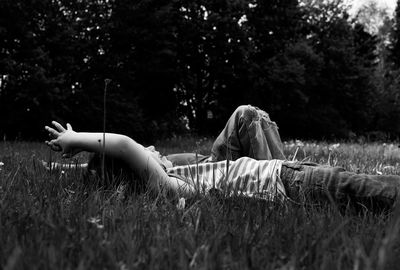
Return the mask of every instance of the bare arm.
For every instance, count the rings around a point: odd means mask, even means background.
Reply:
[[[45,128],[54,139],[45,143],[55,151],[62,151],[63,157],[71,157],[80,151],[84,151],[102,153],[121,160],[125,162],[138,176],[143,177],[149,181],[149,187],[154,190],[159,190],[160,186],[164,186],[183,195],[190,195],[193,191],[193,187],[178,179],[169,177],[162,167],[158,162],[155,157],[140,144],[139,144],[132,139],[124,135],[111,133],[105,133],[105,141],[103,149],[103,133],[95,133],[77,132],[73,131],[71,126],[67,123],[67,130],[58,123],[53,121],[54,128],[46,126]]]

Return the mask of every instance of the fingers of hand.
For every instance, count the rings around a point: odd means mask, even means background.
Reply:
[[[67,130],[73,130],[71,125],[68,123],[65,125],[67,126]]]
[[[49,136],[56,138],[57,137],[61,134],[60,133],[54,129],[48,126],[45,126],[45,130],[49,132]]]
[[[65,128],[59,123],[55,121],[52,121],[52,123],[56,128],[59,132],[64,132],[65,130]]]

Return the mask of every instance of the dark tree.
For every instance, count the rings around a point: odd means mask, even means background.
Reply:
[[[245,15],[246,1],[214,1],[206,0],[193,2],[184,0],[179,2],[176,7],[179,11],[179,20],[177,24],[177,65],[179,76],[174,88],[180,102],[181,112],[188,117],[191,127],[199,131],[211,131],[213,121],[209,119],[211,113],[225,116],[225,111],[230,111],[245,90],[243,80],[247,77],[246,58],[249,48],[249,44],[242,26],[245,22]]]
[[[398,0],[394,15],[394,22],[392,30],[391,39],[391,54],[392,60],[395,64],[397,68],[400,68],[400,1]]]
[[[310,47],[309,57],[315,61],[300,61],[306,70],[304,77],[306,82],[302,91],[304,98],[297,98],[286,101],[295,105],[294,110],[282,110],[290,112],[284,123],[289,123],[287,130],[294,129],[298,136],[307,137],[347,137],[350,132],[361,133],[368,127],[369,119],[368,115],[369,104],[371,97],[371,73],[374,67],[374,56],[372,52],[377,48],[373,37],[369,35],[358,26],[352,24],[345,7],[341,1],[320,2],[316,1],[308,1],[303,4],[304,16],[304,22],[302,32]],[[299,102],[304,106],[298,106]],[[314,75],[315,79],[310,78]]]
[[[75,50],[76,42],[74,42],[71,28],[66,23],[66,14],[57,6],[58,2],[48,1],[11,1],[5,0],[0,2],[0,51],[1,55],[0,60],[1,87],[0,94],[0,134],[12,139],[23,136],[27,138],[38,137],[44,123],[52,118],[57,119],[57,110],[62,106],[69,80],[68,68],[73,69],[74,59],[70,56]]]
[[[383,38],[391,27],[390,21],[385,19],[385,29],[379,29],[378,37],[370,31],[371,27],[350,17],[342,0],[328,1],[306,0],[273,0],[269,1],[249,0],[226,1],[153,0],[127,1],[90,0],[84,1],[60,0],[1,0],[0,6],[0,135],[13,139],[18,137],[43,139],[42,125],[52,119],[71,122],[80,130],[101,130],[103,121],[104,84],[108,79],[106,130],[128,134],[139,140],[151,142],[160,137],[186,131],[185,120],[192,131],[215,134],[235,107],[241,104],[252,103],[270,112],[281,128],[281,134],[285,137],[318,138],[347,137],[351,134],[364,134],[377,128],[389,133],[397,132],[399,128],[389,122],[398,120],[399,50],[398,7],[390,40],[390,58],[386,50],[387,39]],[[376,12],[372,7],[368,12]]]
[[[168,133],[180,128],[176,110],[178,103],[173,89],[178,76],[177,69],[177,42],[176,38],[177,18],[177,11],[174,5],[176,1],[144,0],[146,1],[115,1],[109,26],[110,40],[110,64],[109,72],[115,82],[115,87],[124,94],[127,102],[131,102],[131,108],[133,115],[141,111],[143,129],[148,134]],[[139,120],[135,116],[128,121]]]

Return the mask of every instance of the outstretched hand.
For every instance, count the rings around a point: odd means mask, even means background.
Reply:
[[[50,138],[52,138],[50,141],[46,141],[46,143],[52,150],[62,152],[62,158],[68,158],[72,157],[81,151],[81,150],[74,148],[72,144],[75,136],[76,138],[77,133],[73,130],[71,125],[67,124],[65,129],[62,125],[55,121],[52,121],[52,124],[54,127],[45,126],[45,130],[49,133]]]

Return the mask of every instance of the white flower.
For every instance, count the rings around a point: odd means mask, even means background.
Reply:
[[[181,197],[178,202],[177,206],[176,206],[179,210],[183,210],[185,207],[185,198]]]
[[[87,221],[92,224],[96,226],[99,229],[103,229],[104,227],[104,225],[100,224],[100,220],[101,221],[99,217],[89,217]]]
[[[88,220],[88,222],[93,224],[98,223],[100,222],[100,218],[98,217],[92,217],[88,218],[87,222]]]
[[[66,174],[64,170],[61,170],[59,178],[60,181],[65,175]]]

